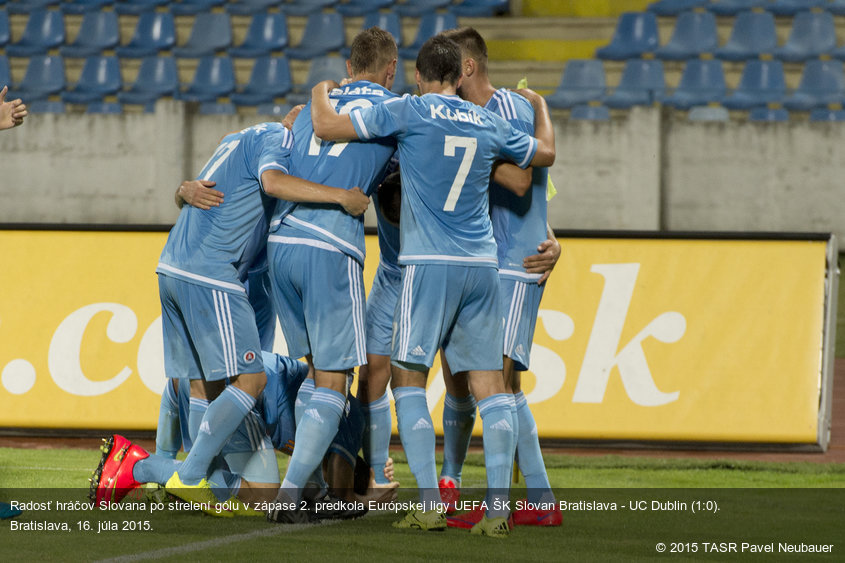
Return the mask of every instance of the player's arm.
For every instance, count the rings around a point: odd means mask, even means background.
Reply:
[[[312,88],[311,112],[312,125],[316,136],[322,140],[331,141],[357,139],[359,138],[349,115],[340,115],[332,107],[329,100],[329,92],[338,85],[335,81],[328,80],[319,83]]]
[[[537,150],[530,164],[533,166],[547,167],[553,165],[555,158],[555,145],[554,132],[548,108],[544,98],[532,90],[528,89],[521,89],[516,92],[526,98],[532,105],[535,111],[534,136],[537,140],[538,144]]]
[[[527,273],[542,273],[541,277],[536,283],[541,286],[549,277],[561,254],[561,247],[552,229],[547,222],[547,240],[543,241],[538,247],[538,254],[526,257],[523,262],[523,266]]]
[[[205,210],[218,206],[223,203],[224,193],[211,188],[216,185],[216,182],[203,180],[185,180],[177,189],[175,195],[175,203],[181,209],[185,203],[194,207]]]
[[[292,130],[293,125],[301,110],[305,107],[304,104],[300,104],[293,107],[286,115],[281,122],[283,126],[289,130]]]
[[[369,204],[369,199],[358,186],[349,190],[327,186],[309,181],[286,173],[277,169],[268,169],[261,173],[261,180],[265,193],[273,197],[294,202],[325,203],[341,205],[350,215],[357,216],[365,212]]]
[[[531,187],[532,183],[532,167],[523,169],[512,163],[503,161],[499,161],[493,166],[492,180],[519,196],[525,195]]]

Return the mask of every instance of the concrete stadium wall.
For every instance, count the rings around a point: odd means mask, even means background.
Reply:
[[[560,229],[795,231],[831,231],[845,238],[845,191],[839,184],[845,176],[845,162],[839,149],[845,145],[845,127],[835,123],[751,123],[735,121],[724,123],[691,122],[655,108],[636,108],[621,119],[605,122],[577,122],[555,117],[558,159],[551,173],[559,194],[550,204],[550,223]],[[172,224],[177,214],[172,195],[180,180],[197,174],[223,134],[255,123],[260,118],[243,116],[199,116],[187,111],[179,102],[163,101],[155,114],[126,114],[120,115],[40,114],[29,117],[25,126],[0,134],[0,222]]]

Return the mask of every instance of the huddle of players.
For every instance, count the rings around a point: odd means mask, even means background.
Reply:
[[[507,497],[520,417],[513,380],[502,378],[503,349],[525,370],[542,287],[522,263],[546,238],[544,167],[554,162],[554,137],[543,99],[528,91],[537,116],[526,100],[505,90],[495,91],[485,105],[536,135],[536,139],[494,114],[456,96],[458,86],[475,71],[486,82],[486,47],[472,29],[430,39],[417,58],[417,80],[423,95],[397,97],[389,91],[396,71],[396,47],[391,35],[375,27],[356,36],[348,66],[353,81],[343,86],[321,82],[289,132],[279,124],[264,123],[226,136],[199,176],[225,192],[225,203],[207,210],[185,205],[169,237],[158,267],[167,375],[190,387],[189,433],[194,443],[185,461],[164,463],[133,445],[111,445],[97,472],[103,494],[144,481],[165,482],[169,492],[202,503],[220,488],[248,503],[275,497],[268,518],[281,522],[309,521],[308,511],[298,510],[305,486],[331,446],[346,407],[350,371],[376,356],[359,385],[370,432],[364,448],[372,466],[383,468],[390,430],[384,359],[388,355],[401,439],[425,509],[413,510],[394,525],[425,530],[446,528],[446,516],[433,508],[440,500],[434,457],[434,433],[425,399],[426,376],[439,349],[455,376],[464,377],[474,399],[446,400],[468,419],[478,404],[484,427],[489,507],[471,531],[500,538],[508,534],[507,512],[495,509],[494,500]],[[306,383],[297,400],[296,445],[280,488],[273,450],[254,412],[267,384],[255,318],[243,283],[265,243],[274,303],[292,357],[306,357],[313,389]],[[364,255],[363,214],[370,194],[384,176],[396,151],[403,181],[399,248],[380,216],[381,262],[369,304],[365,300],[362,271]],[[503,159],[534,168],[534,181],[513,164],[497,164],[494,177],[516,193],[497,202],[513,216],[491,211],[504,236],[495,238],[487,192],[494,164]],[[509,292],[511,324],[503,327],[500,306],[502,288]],[[508,248],[508,241],[529,242],[529,248]],[[124,458],[132,462],[121,478]],[[376,310],[383,295],[380,324]],[[226,465],[214,462],[222,451]],[[489,342],[505,342],[502,350]]]

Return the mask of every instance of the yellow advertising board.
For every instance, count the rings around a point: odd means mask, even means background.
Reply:
[[[560,238],[564,253],[546,288],[538,318],[529,372],[523,375],[523,386],[542,437],[596,440],[651,440],[793,443],[815,444],[819,436],[827,242],[822,240],[706,240],[597,238]],[[87,231],[0,231],[0,254],[5,265],[0,272],[0,427],[128,429],[154,429],[164,381],[159,302],[154,270],[167,233]],[[428,399],[438,430],[445,389],[436,363],[429,378]],[[378,262],[377,239],[370,235],[365,276],[368,289]],[[277,335],[276,352],[284,352],[283,340]]]

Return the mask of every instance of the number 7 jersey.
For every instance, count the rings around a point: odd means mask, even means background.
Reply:
[[[489,216],[488,189],[492,167],[496,160],[511,160],[523,168],[528,166],[536,151],[537,141],[528,134],[518,131],[500,117],[458,97],[438,94],[427,94],[420,97],[406,95],[374,107],[351,111],[352,122],[360,138],[366,139],[390,136],[397,138],[402,180],[402,191],[399,264],[440,263],[497,267],[497,249]]]

